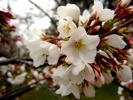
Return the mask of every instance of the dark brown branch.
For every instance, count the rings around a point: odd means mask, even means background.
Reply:
[[[0,96],[0,100],[9,100],[13,99],[14,100],[14,98],[21,95],[26,92],[35,88],[39,85],[40,85],[44,87],[50,91],[54,96],[57,96],[55,97],[59,99],[57,100],[62,100],[59,96],[54,93],[56,92],[54,92],[50,89],[48,85],[45,84],[41,85],[43,84],[39,84],[39,82],[44,80],[46,79],[42,79],[37,81],[36,82],[29,85],[26,85],[13,90],[9,91],[2,96],[1,98]]]
[[[0,96],[0,100],[8,100],[11,99],[9,100],[13,99],[18,96],[21,95],[29,90],[34,89],[36,87],[34,86],[27,85],[22,87],[8,92],[1,97]]]
[[[116,80],[115,80],[112,82],[121,87],[130,93],[133,94],[133,91],[126,87],[122,85]]]
[[[13,57],[15,58],[11,58],[4,60],[0,61],[0,65],[16,64],[23,63],[24,63],[24,64],[32,66],[32,59],[26,59],[28,58],[24,59],[19,58]]]
[[[2,57],[11,58],[12,56],[9,52],[8,53],[6,49],[5,51],[5,48],[1,46],[0,47],[0,56]]]
[[[57,27],[56,22],[52,17],[39,6],[32,1],[30,0],[28,1],[35,6],[37,8],[45,15],[50,18],[51,22],[54,26],[56,28]]]

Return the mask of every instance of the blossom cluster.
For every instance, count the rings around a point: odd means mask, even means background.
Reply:
[[[132,6],[128,7],[130,0],[124,1],[126,0],[122,0],[117,6],[116,10],[111,10],[103,7],[102,1],[95,0],[92,9],[91,14],[88,10],[84,10],[82,15],[79,14],[81,13],[79,7],[74,4],[68,4],[65,6],[61,6],[57,8],[57,13],[59,17],[59,21],[57,29],[59,33],[59,36],[46,35],[44,31],[36,30],[31,31],[27,34],[26,45],[30,52],[30,56],[33,60],[35,68],[45,64],[51,65],[57,68],[52,76],[53,82],[59,85],[61,87],[55,93],[60,94],[65,97],[71,93],[78,99],[80,99],[80,93],[84,92],[86,97],[95,97],[95,86],[100,87],[106,83],[111,83],[115,77],[124,82],[127,82],[132,79],[132,71],[131,67],[133,62],[132,63],[133,57],[132,59],[133,53],[129,51],[132,49],[133,45],[132,31],[127,26],[133,21],[126,16],[132,16],[133,12]]]

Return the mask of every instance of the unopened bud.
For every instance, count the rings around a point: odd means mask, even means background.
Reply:
[[[122,7],[126,7],[131,1],[132,0],[121,0],[120,4]]]
[[[125,38],[128,44],[132,47],[133,47],[133,37],[128,36],[126,37]]]
[[[131,6],[126,9],[128,10],[129,14],[133,14],[133,6]]]
[[[93,28],[89,30],[88,34],[92,34],[96,32],[100,29],[100,28],[99,24],[98,26],[96,26]]]

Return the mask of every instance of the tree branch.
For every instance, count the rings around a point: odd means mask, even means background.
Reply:
[[[130,93],[133,94],[133,91],[126,87],[122,85],[121,85],[116,79],[112,82],[121,87]]]
[[[33,60],[28,58],[24,59],[20,58],[13,57],[15,58],[11,58],[4,60],[0,61],[0,65],[4,65],[13,64],[23,63],[27,65],[31,65],[30,66],[32,65],[33,66],[32,62]]]

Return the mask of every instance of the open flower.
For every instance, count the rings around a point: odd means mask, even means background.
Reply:
[[[61,19],[59,21],[58,31],[61,33],[59,35],[61,36],[59,37],[66,38],[72,35],[73,31],[77,28],[71,17],[66,17],[66,19],[65,20]]]
[[[103,9],[103,4],[100,2],[102,1],[94,0],[94,4],[92,8],[93,10],[97,12],[97,17],[98,17],[100,21],[107,21],[114,18],[114,11],[113,11],[109,9]]]
[[[58,7],[57,12],[60,18],[65,19],[63,18],[70,17],[76,22],[79,20],[80,12],[80,11],[79,7],[74,4],[67,4],[66,6],[62,6]]]
[[[76,65],[80,64],[83,60],[84,63],[93,63],[95,59],[97,49],[96,51],[96,47],[98,46],[99,42],[99,38],[96,34],[96,36],[87,35],[87,34],[84,28],[82,27],[77,27],[79,28],[75,29],[72,35],[69,40],[64,42],[63,44],[62,42],[62,47],[61,49],[64,54],[67,55],[68,60],[73,64]]]
[[[52,45],[53,44],[43,41],[39,42],[32,42],[32,44],[27,44],[27,47],[30,51],[30,56],[33,60],[33,64],[36,68],[37,67],[44,64],[47,58],[47,55],[49,55],[49,49]]]

